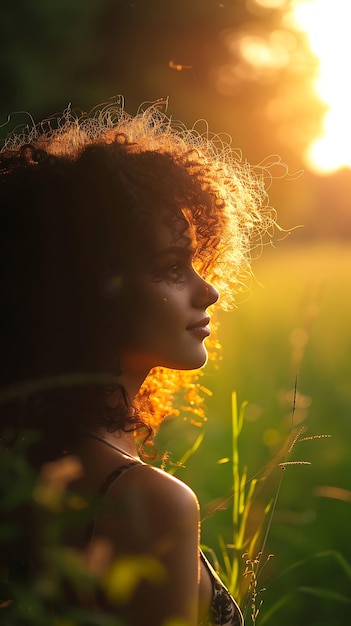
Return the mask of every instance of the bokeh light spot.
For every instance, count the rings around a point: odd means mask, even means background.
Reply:
[[[277,445],[281,440],[281,435],[277,429],[273,428],[269,428],[264,431],[262,438],[264,444],[270,447]]]

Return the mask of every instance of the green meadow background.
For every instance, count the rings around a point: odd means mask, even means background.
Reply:
[[[256,624],[275,626],[337,626],[346,622],[351,608],[351,453],[351,179],[350,168],[325,176],[310,172],[303,160],[304,149],[320,134],[325,106],[318,100],[312,84],[318,70],[318,60],[312,55],[305,35],[291,31],[284,20],[293,1],[226,0],[220,3],[213,0],[50,0],[14,0],[1,6],[2,34],[0,45],[0,137],[19,124],[31,124],[68,107],[87,111],[100,102],[111,102],[116,94],[124,94],[126,111],[133,114],[141,102],[168,99],[168,114],[190,126],[200,119],[207,120],[211,131],[229,133],[247,161],[257,163],[276,153],[289,167],[289,174],[284,176],[284,167],[274,167],[270,195],[280,226],[287,231],[301,225],[289,235],[278,231],[274,246],[266,246],[253,265],[255,277],[234,311],[220,315],[219,337],[223,347],[220,360],[205,367],[202,382],[213,394],[206,398],[207,422],[200,429],[181,417],[165,421],[157,440],[160,455],[166,450],[175,464],[204,433],[203,441],[182,467],[171,469],[196,490],[202,508],[202,542],[214,550],[223,568],[220,535],[226,545],[232,541],[231,503],[232,497],[231,394],[236,391],[239,404],[247,402],[243,427],[239,440],[240,465],[248,467],[248,487],[252,477],[260,478],[248,524],[252,531],[267,519],[263,509],[274,498],[283,473],[283,479],[264,555],[273,554],[259,578],[261,607]],[[258,59],[245,64],[236,43],[244,34],[259,36],[265,43],[277,31],[285,53],[286,62],[263,66]],[[289,460],[312,463],[281,468],[288,440],[303,426],[306,430],[303,436],[327,435],[331,437],[296,443]],[[334,70],[345,81],[342,65]],[[296,405],[292,424],[295,380]]]
[[[231,469],[231,392],[236,390],[239,402],[248,401],[240,441],[240,461],[248,466],[248,477],[265,477],[255,499],[251,524],[255,527],[264,517],[263,508],[275,496],[282,471],[278,463],[283,462],[292,427],[294,436],[302,426],[306,429],[303,436],[326,435],[331,437],[296,443],[289,460],[310,462],[312,465],[291,465],[286,468],[264,555],[274,554],[262,573],[259,583],[267,589],[259,596],[263,602],[257,623],[277,625],[283,624],[335,625],[343,623],[350,596],[350,558],[349,523],[351,511],[350,490],[351,387],[350,383],[351,317],[351,302],[344,290],[351,277],[351,248],[344,244],[323,243],[296,246],[282,242],[276,249],[266,249],[256,264],[256,279],[248,299],[235,311],[221,315],[220,334],[223,345],[223,358],[217,371],[210,364],[202,380],[214,394],[207,400],[208,420],[203,428],[205,435],[200,447],[177,474],[192,485],[200,499],[203,521],[202,541],[214,549],[221,562],[221,551],[217,538],[221,534],[228,543],[231,539],[232,474]],[[159,440],[165,448],[174,452],[174,460],[179,460],[187,446],[191,447],[198,436],[198,428],[181,422],[181,418],[164,424]],[[296,377],[297,381],[296,407],[292,426],[292,410]],[[185,437],[178,437],[181,427]]]

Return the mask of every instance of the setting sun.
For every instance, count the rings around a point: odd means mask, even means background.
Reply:
[[[315,81],[315,89],[319,98],[326,104],[327,109],[323,122],[323,134],[310,145],[306,153],[305,157],[309,167],[318,173],[330,173],[345,167],[351,167],[351,126],[350,121],[351,99],[351,91],[348,74],[346,71],[347,63],[351,56],[350,22],[351,16],[351,4],[346,0],[307,0],[302,2],[298,1],[291,15],[295,27],[305,32],[308,38],[312,51],[319,60],[319,69],[318,76]]]

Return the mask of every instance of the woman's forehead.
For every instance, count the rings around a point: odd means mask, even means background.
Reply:
[[[153,224],[152,231],[152,239],[151,241],[154,251],[166,249],[175,246],[182,248],[193,249],[193,238],[190,225],[187,219],[182,214],[168,221],[165,219],[159,219]]]

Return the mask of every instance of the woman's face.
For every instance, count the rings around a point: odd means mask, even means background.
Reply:
[[[179,235],[175,238],[173,229],[160,221],[154,228],[152,253],[141,267],[134,270],[127,279],[124,304],[126,333],[120,361],[122,373],[146,375],[154,366],[161,366],[177,369],[195,369],[204,365],[207,359],[207,352],[203,341],[210,333],[207,308],[218,300],[218,291],[203,279],[195,270],[192,264],[194,251],[192,247],[187,221],[181,216],[178,221]]]

